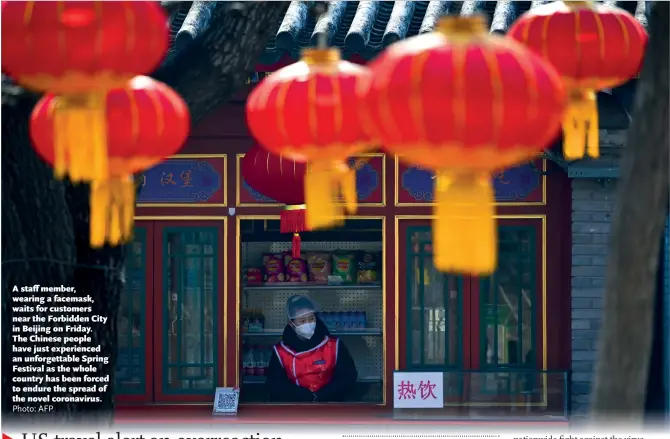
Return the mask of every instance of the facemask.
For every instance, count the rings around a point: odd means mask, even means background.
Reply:
[[[295,327],[295,332],[300,336],[306,339],[310,339],[314,334],[316,325],[315,321],[310,323],[306,323]]]

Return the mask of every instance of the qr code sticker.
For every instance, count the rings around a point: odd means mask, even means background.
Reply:
[[[220,412],[226,412],[235,411],[237,407],[238,397],[238,393],[228,392],[220,392],[217,396],[215,407],[215,411]]]

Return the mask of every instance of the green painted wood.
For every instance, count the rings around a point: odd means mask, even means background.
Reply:
[[[537,366],[536,356],[537,336],[536,307],[536,229],[532,226],[500,226],[499,231],[499,266],[492,276],[480,279],[480,329],[479,352],[481,369],[497,374],[496,380],[484,380],[480,389],[481,394],[513,394],[525,391],[525,387],[517,375],[508,372],[523,369],[535,370]]]
[[[216,361],[220,347],[215,323],[219,321],[217,297],[219,277],[219,266],[220,252],[218,244],[218,229],[214,227],[199,227],[168,227],[163,229],[163,302],[162,318],[166,329],[163,333],[162,366],[163,377],[162,390],[164,394],[207,394],[213,391],[218,381],[218,369]]]
[[[145,372],[146,356],[146,339],[147,335],[145,329],[146,303],[146,257],[147,229],[138,225],[135,229],[134,241],[131,245],[131,253],[125,270],[126,286],[120,296],[120,310],[118,320],[118,343],[115,379],[116,393],[124,395],[141,395],[146,393],[146,376]]]
[[[442,285],[443,289],[444,325],[444,361],[440,364],[431,364],[426,362],[425,355],[428,335],[426,329],[426,317],[430,315],[431,310],[426,308],[425,287],[425,263],[432,260],[432,244],[430,240],[431,226],[414,226],[408,228],[405,236],[407,253],[406,258],[407,275],[406,284],[407,297],[406,342],[407,346],[406,353],[406,362],[408,370],[445,370],[462,368],[463,360],[462,329],[463,325],[462,281],[459,277],[457,286],[458,294],[456,315],[457,319],[456,329],[457,333],[456,337],[458,345],[456,349],[458,356],[456,362],[449,362],[450,343],[448,317],[450,312],[449,295],[449,286],[445,276]],[[415,302],[418,302],[420,325],[420,334],[418,346],[414,346],[413,333]],[[425,233],[426,239],[420,239],[418,243],[419,251],[415,253],[413,237]],[[416,259],[418,259],[418,274],[419,280],[417,284],[414,269]],[[418,359],[413,353],[418,350]]]

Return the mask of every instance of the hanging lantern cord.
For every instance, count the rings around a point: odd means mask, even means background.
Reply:
[[[328,2],[317,1],[319,2],[313,2],[310,8],[310,12],[315,19],[317,23],[324,18],[328,11]],[[318,49],[325,49],[328,45],[328,38],[326,32],[319,32],[317,35],[316,45]]]

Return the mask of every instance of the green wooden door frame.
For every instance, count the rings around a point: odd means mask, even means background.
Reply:
[[[463,296],[472,292],[465,287],[472,278],[458,277],[459,332],[463,334],[468,329],[467,325],[477,325],[479,329],[479,337],[472,338],[470,347],[462,344],[463,336],[459,336],[459,365],[413,365],[412,317],[413,285],[415,281],[413,269],[413,259],[418,256],[420,261],[419,274],[419,284],[423,285],[424,270],[422,264],[426,256],[433,255],[422,250],[424,242],[420,243],[418,254],[412,251],[412,235],[418,232],[431,232],[430,224],[425,226],[407,226],[405,230],[406,252],[405,258],[406,270],[405,286],[406,290],[406,347],[405,351],[406,369],[411,370],[459,370],[469,369],[471,364],[482,365],[478,368],[492,371],[497,370],[508,370],[510,366],[486,366],[486,315],[487,309],[483,295],[486,290],[485,286],[494,279],[495,274],[492,278],[479,279],[479,285],[472,293],[479,293],[479,300],[475,301],[477,309],[465,309]],[[506,231],[529,231],[530,265],[531,277],[528,282],[531,287],[531,298],[532,308],[530,325],[532,349],[536,352],[537,342],[537,320],[535,307],[537,302],[535,298],[537,293],[536,288],[537,280],[535,251],[537,244],[537,228],[533,225],[511,225],[499,224],[500,236]],[[537,365],[537,356],[533,356],[534,363],[522,367],[535,369]],[[420,352],[423,352],[423,332]],[[523,324],[523,320],[519,319],[518,325]],[[397,239],[404,239],[401,235]]]
[[[146,395],[147,391],[147,377],[145,372],[146,356],[146,340],[147,336],[145,323],[146,317],[147,283],[146,279],[148,236],[147,228],[139,224],[135,226],[134,239],[130,246],[133,249],[128,259],[132,261],[131,267],[126,267],[125,274],[126,281],[125,288],[121,293],[121,299],[126,299],[128,306],[125,315],[118,316],[127,320],[127,348],[118,347],[115,380],[115,395],[130,396]],[[133,250],[136,244],[140,244],[141,252],[140,265],[136,267],[134,263],[136,256]],[[142,310],[137,316],[133,307],[135,295],[139,295]],[[139,333],[140,347],[134,347],[133,332],[136,328]],[[130,379],[139,379],[139,385],[124,385]]]
[[[432,257],[432,253],[424,252],[424,245],[431,241],[419,241],[419,253],[412,252],[412,235],[418,232],[430,232],[432,227],[428,226],[407,226],[406,231],[406,274],[406,344],[406,366],[408,370],[439,371],[450,369],[457,370],[463,369],[465,357],[463,351],[463,343],[464,321],[467,325],[467,311],[463,311],[463,303],[464,285],[462,276],[457,278],[458,297],[457,325],[458,337],[458,345],[457,350],[458,354],[457,365],[428,365],[422,364],[414,365],[412,355],[413,349],[412,338],[412,324],[413,298],[411,293],[415,277],[412,270],[414,258],[419,257],[419,287],[421,291],[421,307],[423,307],[424,261],[426,257]],[[425,344],[423,328],[424,324],[422,320],[421,326],[421,346],[419,351],[422,359],[424,354]],[[448,302],[449,288],[446,281],[443,286],[444,290],[443,295],[445,299],[445,309]],[[445,337],[445,357],[449,352],[449,338],[448,333]],[[421,311],[421,321],[425,313]]]
[[[498,363],[498,357],[497,348],[495,353],[496,365],[489,365],[487,362],[487,336],[486,332],[487,324],[487,314],[488,308],[485,304],[484,297],[489,288],[491,282],[495,282],[496,274],[486,278],[479,278],[479,292],[480,296],[479,305],[479,316],[480,336],[478,341],[479,347],[479,360],[480,368],[490,371],[497,370],[507,370],[511,368],[520,368],[535,369],[537,365],[537,321],[535,309],[537,303],[536,296],[537,273],[536,275],[537,262],[534,255],[537,244],[536,228],[532,226],[505,225],[499,225],[499,239],[504,236],[504,232],[509,231],[529,231],[530,264],[529,271],[531,276],[528,282],[531,287],[531,292],[529,295],[531,302],[531,320],[530,324],[531,336],[531,348],[535,354],[531,356],[532,360],[532,364],[524,364],[523,360],[519,359],[521,364],[514,366],[502,365]],[[521,334],[523,322],[523,318],[517,318],[517,334]],[[499,261],[503,259],[504,252],[499,249]],[[498,300],[498,295],[494,294],[495,301],[493,307],[497,307]],[[497,343],[497,332],[494,332],[494,339]],[[495,313],[496,321],[500,317],[499,313]],[[501,241],[499,246],[505,244]],[[521,344],[520,349],[524,347]]]
[[[219,267],[220,252],[218,236],[221,232],[221,227],[199,225],[195,226],[166,226],[161,228],[162,256],[163,265],[162,270],[162,303],[161,318],[164,329],[162,334],[163,346],[161,357],[162,378],[160,394],[165,395],[210,395],[220,380],[219,373],[220,368],[217,364],[219,345],[217,325],[219,321],[218,313],[219,309],[218,299]],[[201,286],[202,295],[200,302],[200,338],[200,363],[188,362],[183,362],[182,341],[180,337],[176,345],[178,362],[170,362],[169,355],[169,331],[172,324],[169,313],[169,305],[172,298],[168,287],[173,280],[169,279],[171,274],[168,268],[170,259],[176,257],[182,260],[192,259],[196,257],[185,253],[168,253],[168,239],[171,234],[179,234],[183,238],[186,233],[211,233],[212,240],[210,244],[213,248],[212,256],[205,255],[203,242],[189,242],[182,245],[198,245],[202,247],[199,253],[201,281],[204,270],[204,257],[213,257],[212,288],[212,343],[213,349],[211,362],[203,362],[205,355],[204,347],[205,343],[205,307],[204,282]],[[176,270],[177,286],[176,301],[177,315],[181,316],[184,296],[182,289],[186,283],[191,283],[192,279],[184,279],[189,274],[184,267],[180,267]],[[169,378],[172,368],[176,368],[179,380],[189,382],[189,387],[176,389],[169,386]],[[206,379],[206,371],[210,367],[212,371],[213,383],[212,388],[193,388],[193,381]],[[198,376],[183,376],[182,371],[186,368],[200,368],[202,373]],[[181,318],[175,320],[177,333],[181,338],[184,334]]]

